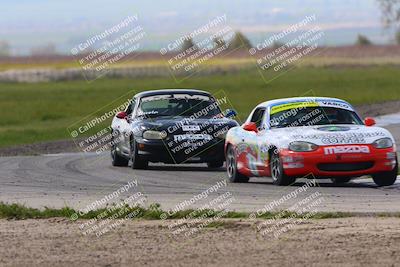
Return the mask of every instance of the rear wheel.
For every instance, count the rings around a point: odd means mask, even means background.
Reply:
[[[274,152],[273,153],[270,161],[271,175],[273,180],[273,184],[282,186],[287,185],[289,185],[295,182],[296,178],[295,177],[291,177],[284,174],[283,166],[282,162],[278,153]]]
[[[345,178],[339,177],[337,178],[331,178],[332,183],[337,184],[343,184],[347,183],[352,179],[350,178]]]
[[[396,164],[395,168],[391,171],[378,173],[372,175],[373,180],[377,186],[386,186],[393,185],[395,182],[397,178],[398,172],[398,163],[396,159]]]
[[[115,166],[128,166],[129,160],[122,156],[118,154],[117,149],[117,144],[115,144],[114,134],[113,136],[112,134],[111,145],[111,151],[112,165]]]
[[[249,181],[249,177],[246,176],[238,172],[237,168],[237,164],[236,155],[234,148],[231,146],[229,146],[227,151],[226,166],[228,178],[230,182],[237,183],[245,183]]]
[[[131,137],[130,145],[131,149],[131,153],[132,169],[146,169],[148,166],[148,161],[141,158],[139,154],[138,153],[137,144],[133,137],[132,139]]]
[[[221,168],[223,165],[223,161],[214,161],[212,162],[207,162],[208,169],[209,168]]]

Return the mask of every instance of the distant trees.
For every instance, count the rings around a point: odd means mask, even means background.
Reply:
[[[364,46],[371,45],[372,43],[366,36],[362,35],[359,34],[356,41],[356,45]]]
[[[273,42],[271,47],[274,49],[276,49],[281,47],[285,44],[278,41],[275,41]]]
[[[400,0],[377,0],[378,3],[380,7],[382,14],[382,20],[385,26],[388,27],[395,25],[393,24],[398,24],[400,20]]]
[[[235,34],[233,38],[229,41],[225,41],[222,37],[216,37],[212,40],[213,44],[213,48],[216,49],[224,47],[228,48],[230,50],[242,49],[246,49],[246,50],[252,47],[252,46],[248,38],[244,36],[241,32],[235,32]],[[191,50],[197,50],[199,49],[195,43],[192,38],[185,38],[180,48],[180,51],[185,51],[191,48],[193,49]]]
[[[398,29],[395,34],[395,42],[400,45],[400,24],[399,26],[400,20],[400,0],[377,0],[378,3],[380,7],[382,14],[382,19],[383,23],[386,28],[392,27],[398,28]]]
[[[229,49],[233,50],[241,48],[246,49],[248,49],[252,47],[252,46],[249,40],[240,32],[236,32],[234,37],[232,39],[229,44]]]
[[[397,30],[395,36],[395,40],[396,44],[400,45],[400,30]]]
[[[195,43],[193,42],[192,38],[185,38],[181,46],[181,51],[185,51],[192,48],[197,49],[197,47]]]
[[[218,48],[225,47],[226,45],[226,43],[224,39],[220,37],[217,37],[213,39],[214,44],[214,48],[216,49]]]
[[[10,46],[7,41],[3,40],[0,40],[0,56],[9,56],[10,54]]]

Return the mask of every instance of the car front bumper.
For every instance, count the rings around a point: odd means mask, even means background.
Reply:
[[[152,140],[141,138],[136,138],[138,153],[141,157],[151,162],[161,162],[174,164],[187,163],[199,163],[221,161],[225,161],[224,150],[224,139],[214,139],[203,143],[195,147],[183,142],[179,144],[175,144],[169,147],[167,141],[161,140]]]
[[[317,178],[338,177],[356,177],[394,170],[397,160],[395,148],[379,149],[376,148],[371,145],[364,145],[369,147],[369,153],[338,153],[326,154],[324,151],[324,146],[319,147],[316,151],[308,152],[295,152],[287,150],[280,151],[280,155],[282,162],[284,173],[289,176],[303,177],[308,175],[312,175]]]

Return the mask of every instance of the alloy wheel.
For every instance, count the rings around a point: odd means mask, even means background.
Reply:
[[[277,180],[280,176],[281,174],[280,159],[278,155],[275,155],[273,158],[272,162],[271,167],[272,176],[273,180]]]
[[[233,177],[235,171],[236,165],[235,159],[234,152],[232,148],[231,147],[228,151],[227,160],[227,172],[229,177]]]

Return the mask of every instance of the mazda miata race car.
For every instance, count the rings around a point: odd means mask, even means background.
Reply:
[[[207,163],[209,168],[218,168],[222,166],[225,160],[224,149],[224,142],[226,134],[229,129],[238,125],[236,121],[232,119],[237,113],[229,108],[223,113],[219,107],[226,102],[226,98],[217,99],[207,92],[193,89],[166,89],[162,90],[145,91],[135,95],[125,110],[118,113],[113,119],[111,127],[112,129],[111,154],[113,166],[127,166],[131,160],[133,169],[146,169],[149,162],[159,162],[176,164],[181,163]]]
[[[363,122],[352,106],[343,100],[333,98],[304,97],[273,100],[259,104],[251,113],[244,124],[229,130],[226,137],[225,148],[228,178],[232,182],[247,182],[249,177],[260,176],[271,176],[275,185],[288,185],[294,182],[296,178],[329,178],[335,183],[345,183],[356,177],[371,175],[375,183],[379,186],[392,185],[396,180],[398,169],[398,163],[394,138],[387,130],[379,127],[372,127],[375,123],[374,118],[366,118]]]

